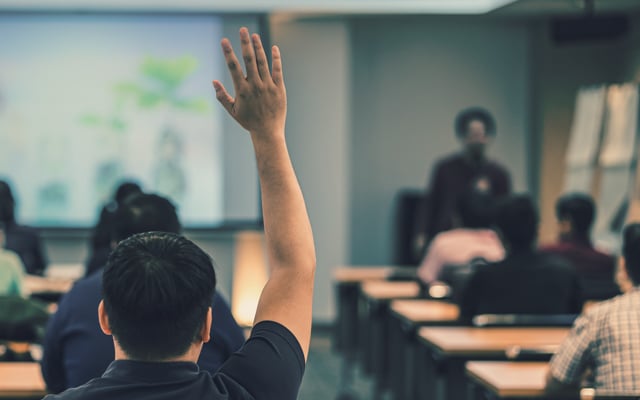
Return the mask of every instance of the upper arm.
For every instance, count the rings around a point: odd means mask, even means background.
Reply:
[[[313,293],[313,271],[305,268],[288,270],[279,268],[273,270],[270,277],[261,294],[254,322],[254,326],[263,321],[276,321],[291,331],[299,342],[306,360],[310,341]]]
[[[418,275],[421,280],[425,283],[430,283],[433,281],[438,279],[438,276],[441,270],[442,265],[439,254],[440,240],[441,236],[436,236],[432,242],[429,246],[427,253],[418,271]]]
[[[256,326],[249,339],[239,352],[235,354],[223,365],[214,378],[221,380],[223,385],[228,384],[232,386],[227,388],[233,395],[233,387],[239,385],[257,400],[269,399],[295,399],[304,373],[304,358],[299,345],[291,332],[275,324],[267,322]],[[231,378],[231,382],[224,382],[227,376]]]

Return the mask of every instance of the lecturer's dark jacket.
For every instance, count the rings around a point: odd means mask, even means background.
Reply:
[[[508,171],[501,165],[491,160],[485,160],[482,164],[472,165],[462,153],[457,153],[441,160],[434,166],[433,171],[428,187],[428,196],[423,207],[425,219],[424,223],[426,236],[429,240],[433,238],[439,233],[456,227],[456,208],[460,196],[474,189],[487,192],[497,197],[505,196],[511,193],[511,180]]]

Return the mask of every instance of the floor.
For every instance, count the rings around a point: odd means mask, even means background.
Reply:
[[[385,400],[386,396],[375,396],[373,392],[373,380],[365,376],[356,368],[353,375],[353,381],[348,390],[343,387],[341,377],[343,370],[342,360],[339,354],[334,351],[331,346],[331,333],[329,329],[314,329],[307,365],[298,400],[364,400],[376,398]]]

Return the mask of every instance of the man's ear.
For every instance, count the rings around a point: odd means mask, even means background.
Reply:
[[[98,311],[99,324],[101,329],[105,335],[112,335],[112,333],[109,322],[108,316],[105,309],[103,300],[101,300],[99,304]]]
[[[212,309],[210,306],[207,311],[204,323],[201,330],[200,337],[201,335],[201,340],[205,343],[209,342],[211,338],[212,316]]]

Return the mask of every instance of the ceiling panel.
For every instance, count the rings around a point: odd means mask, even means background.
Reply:
[[[518,0],[495,10],[493,14],[497,15],[512,16],[539,16],[562,15],[577,15],[585,13],[585,0]],[[595,0],[593,4],[596,13],[609,13],[614,12],[633,13],[640,12],[640,0]]]

